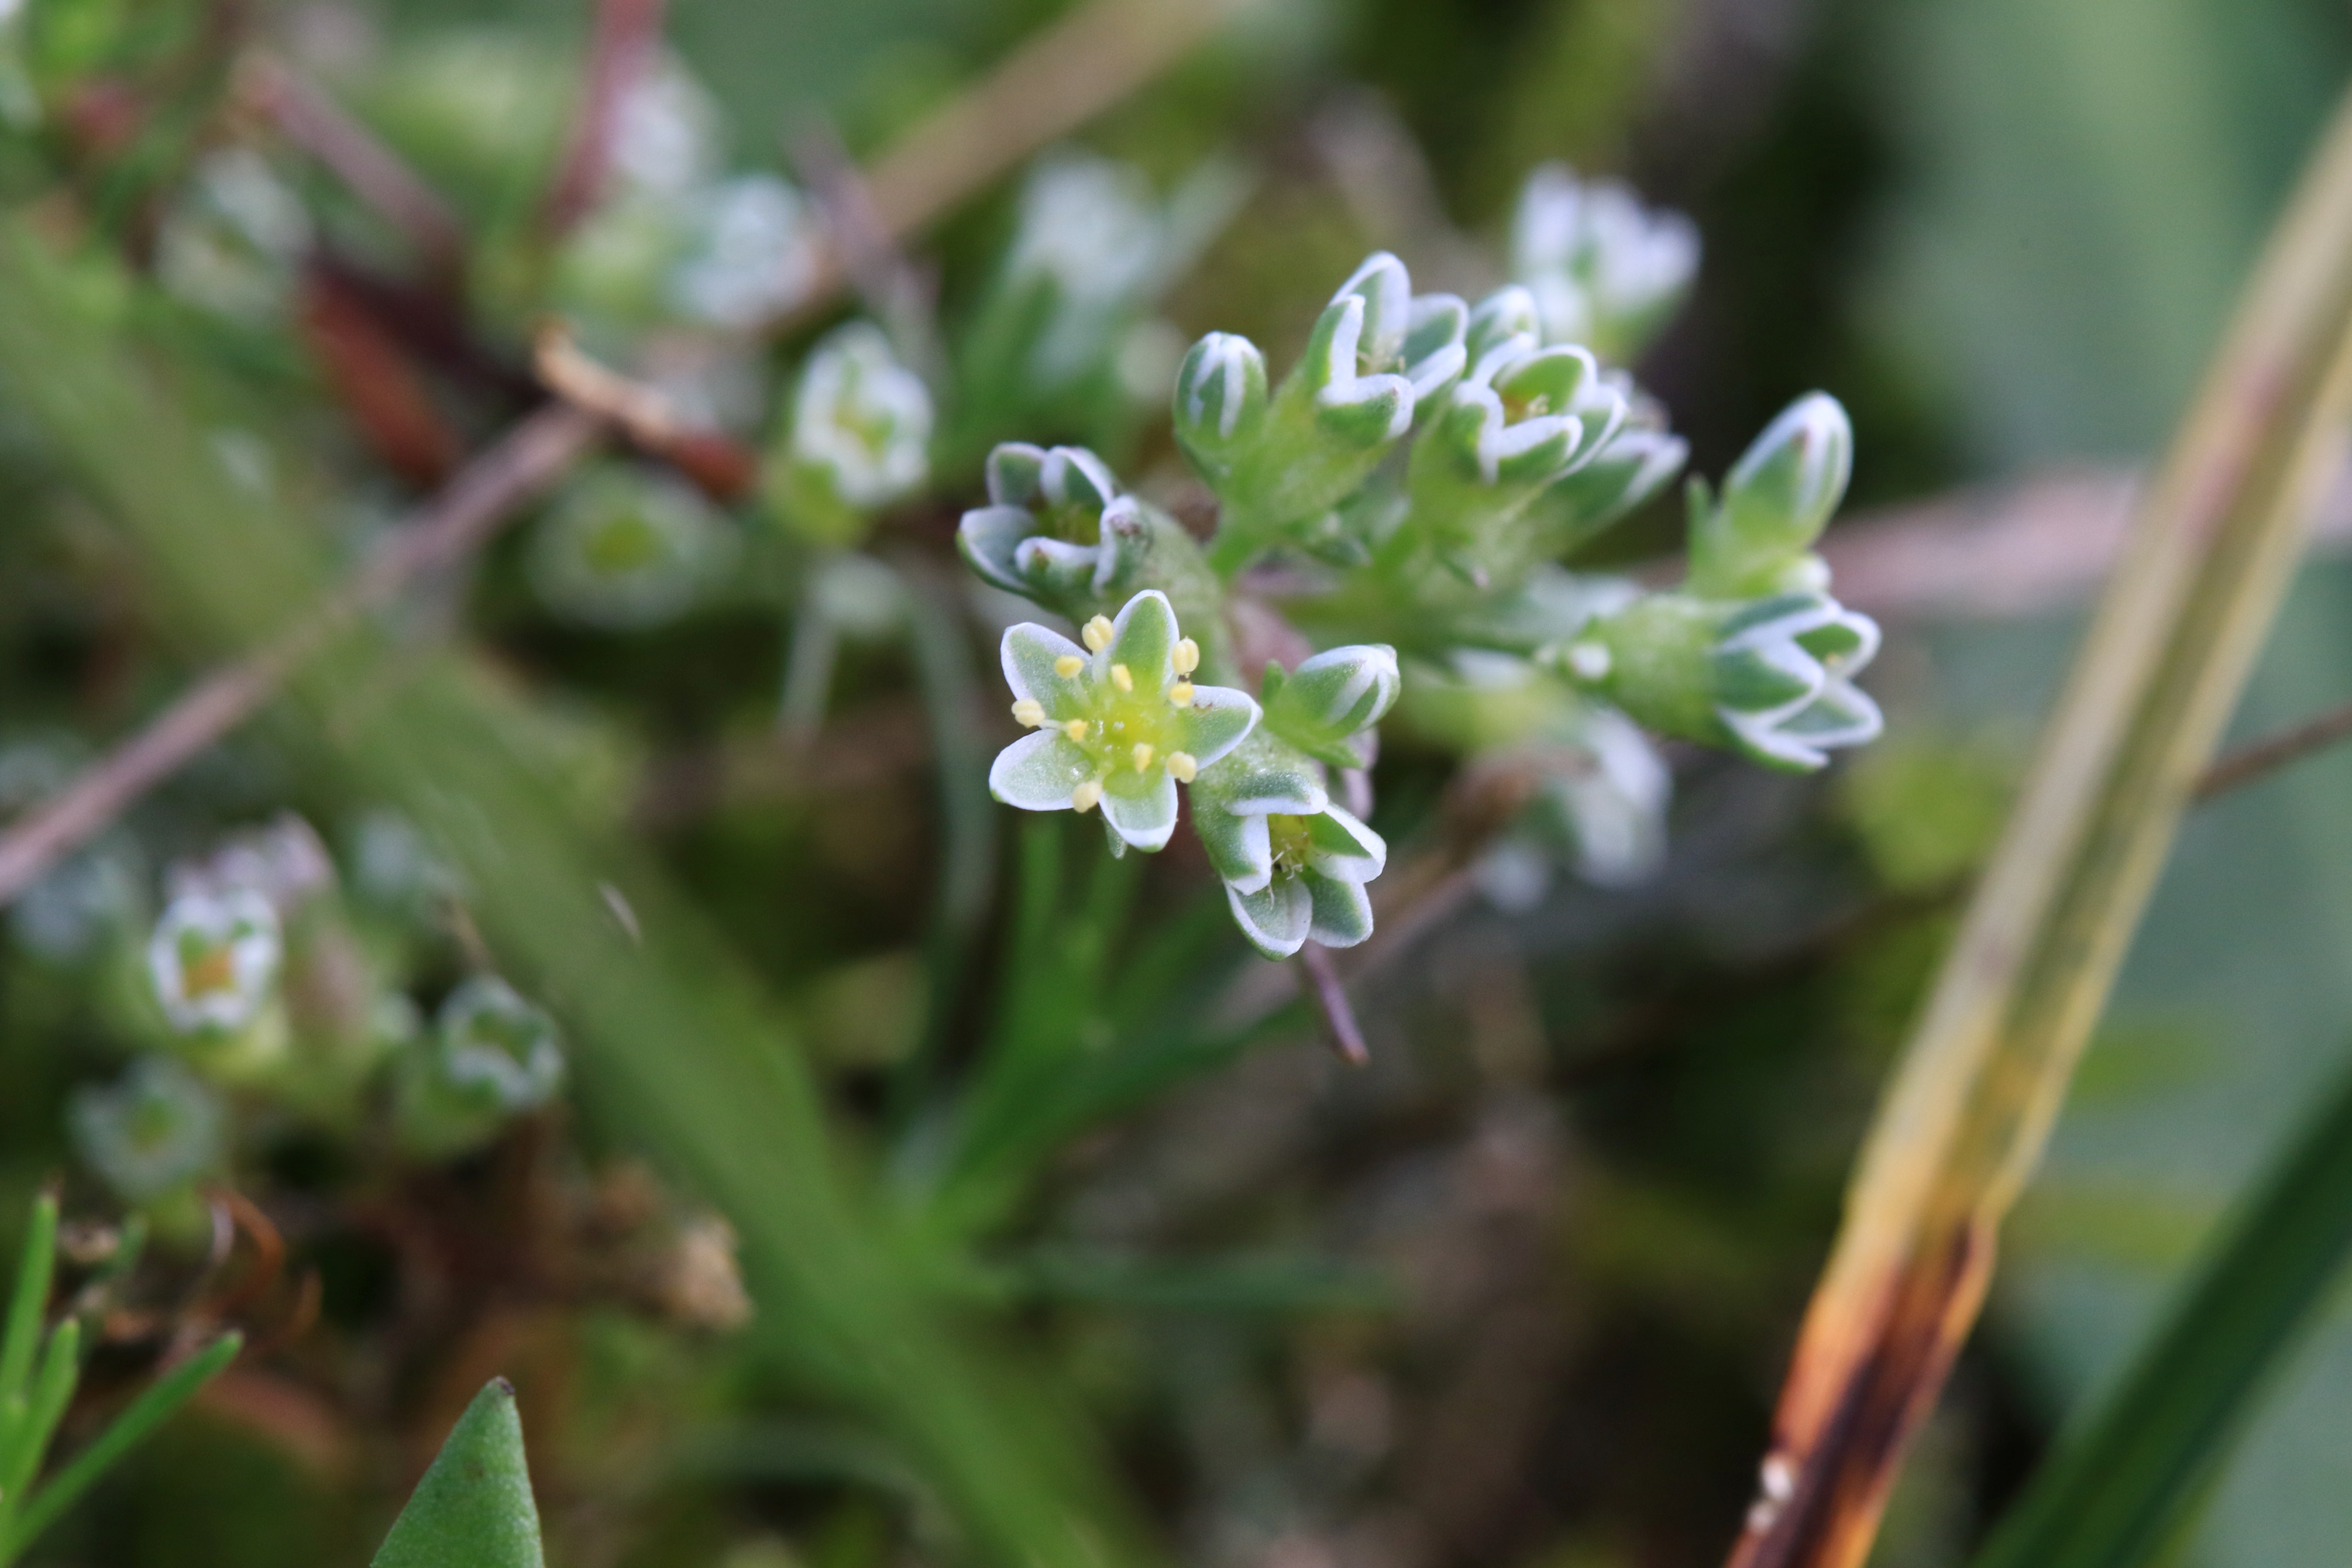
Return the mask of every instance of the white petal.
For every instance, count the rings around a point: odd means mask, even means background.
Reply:
[[[1066,679],[1055,673],[1055,661],[1070,655],[1086,659],[1086,650],[1045,626],[1025,621],[1008,627],[1002,641],[1001,660],[1004,677],[1016,700],[1037,700],[1050,716],[1068,717],[1076,696],[1075,678]]]
[[[1105,821],[1129,847],[1154,853],[1169,843],[1178,818],[1177,786],[1162,767],[1155,766],[1141,774],[1121,767],[1105,777],[1101,807]]]
[[[1262,891],[1271,880],[1273,867],[1268,823],[1262,812],[1238,812],[1205,804],[1196,792],[1194,805],[1194,826],[1214,870],[1232,890],[1245,894]]]
[[[1384,869],[1387,851],[1384,839],[1351,814],[1333,805],[1316,816],[1309,827],[1309,868],[1324,877],[1360,883],[1379,876]]]
[[[1243,933],[1261,953],[1272,959],[1294,955],[1306,942],[1313,918],[1312,901],[1301,878],[1285,878],[1255,894],[1245,895],[1227,888],[1229,906]]]
[[[1346,947],[1359,944],[1371,934],[1374,920],[1369,898],[1360,883],[1309,874],[1297,879],[1295,884],[1308,889],[1311,910],[1310,936],[1327,947]]]
[[[1014,552],[1023,540],[1032,535],[1037,524],[1034,515],[1022,507],[998,505],[971,510],[964,513],[958,527],[958,549],[963,559],[983,579],[999,587],[1020,593],[1026,586],[1014,569]]]
[[[1171,654],[1179,635],[1176,616],[1166,595],[1157,589],[1147,589],[1129,599],[1113,620],[1111,639],[1098,657],[1097,670],[1105,673],[1112,664],[1125,664],[1138,688],[1154,691],[1161,689],[1173,679]]]
[[[1057,731],[1045,730],[1022,737],[999,754],[992,766],[989,782],[992,795],[999,801],[1027,811],[1069,809],[1074,788],[1094,774],[1094,763],[1084,752]]]
[[[1178,728],[1184,741],[1179,749],[1188,752],[1204,768],[1231,752],[1247,736],[1257,722],[1261,713],[1255,700],[1238,689],[1196,685],[1192,704],[1177,713]]]

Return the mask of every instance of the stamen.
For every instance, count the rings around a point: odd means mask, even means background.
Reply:
[[[1011,712],[1016,721],[1028,728],[1042,728],[1047,721],[1041,702],[1033,699],[1022,699],[1012,705]]]
[[[1099,652],[1110,644],[1114,629],[1112,624],[1106,616],[1097,615],[1087,622],[1082,629],[1082,640],[1091,651]]]
[[[1197,642],[1189,637],[1178,640],[1171,650],[1171,661],[1173,670],[1180,675],[1188,675],[1198,669],[1201,655]]]
[[[1075,742],[1083,741],[1087,735],[1088,728],[1087,721],[1083,719],[1072,719],[1063,725],[1064,731],[1069,740]]]
[[[1170,752],[1164,763],[1170,775],[1180,783],[1189,784],[1193,782],[1198,771],[1198,764],[1194,757],[1181,750]]]
[[[1191,680],[1179,679],[1168,688],[1166,695],[1171,704],[1180,707],[1191,706],[1196,692]]]
[[[1065,679],[1076,679],[1085,667],[1085,660],[1078,655],[1067,654],[1057,658],[1053,668],[1056,675]]]
[[[1132,692],[1134,686],[1133,677],[1128,666],[1122,663],[1116,663],[1111,666],[1110,673],[1113,683],[1122,692]]]
[[[1100,801],[1103,791],[1099,781],[1090,779],[1081,783],[1073,791],[1071,804],[1076,812],[1083,814],[1092,810]]]
[[[1131,754],[1135,771],[1139,773],[1146,772],[1149,768],[1155,753],[1155,749],[1150,742],[1137,742],[1132,749]]]

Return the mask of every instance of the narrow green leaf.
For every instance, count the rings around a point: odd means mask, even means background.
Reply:
[[[172,1370],[136,1398],[95,1441],[79,1453],[58,1475],[28,1498],[20,1515],[0,1535],[0,1564],[7,1563],[79,1499],[101,1475],[188,1401],[200,1387],[233,1361],[242,1347],[242,1335],[231,1332]]]
[[[2128,1568],[2155,1559],[2187,1517],[2242,1428],[2269,1377],[2325,1303],[2352,1241],[2352,1071],[2347,1071],[2326,1103],[2252,1190],[2155,1332],[2144,1342],[2122,1382],[2059,1446],[1999,1524],[1975,1568]]]
[[[35,1203],[4,1332],[0,1337],[0,1402],[20,1395],[32,1367],[52,1279],[58,1215],[56,1198],[45,1193]]]
[[[525,1460],[522,1432],[512,1385],[499,1378],[484,1387],[453,1429],[373,1561],[372,1568],[541,1568],[542,1558],[538,1515]]]
[[[25,1399],[23,1418],[0,1458],[0,1509],[7,1499],[19,1497],[37,1473],[42,1458],[70,1401],[78,1382],[80,1324],[69,1319],[50,1337],[37,1373]]]

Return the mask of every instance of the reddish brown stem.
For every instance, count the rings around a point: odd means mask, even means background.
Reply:
[[[1328,1040],[1340,1058],[1354,1068],[1369,1065],[1369,1051],[1328,949],[1311,941],[1302,947],[1295,962],[1301,982],[1301,991],[1318,1011]]]
[[[542,227],[550,237],[562,237],[585,217],[602,198],[611,168],[621,112],[628,95],[653,65],[664,22],[665,0],[600,0],[583,94],[562,163],[549,192],[541,216]]]

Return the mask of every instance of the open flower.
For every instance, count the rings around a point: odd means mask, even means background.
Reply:
[[[1202,783],[1195,800],[1194,826],[1225,889],[1234,918],[1252,944],[1269,958],[1290,957],[1310,938],[1328,946],[1349,946],[1364,941],[1373,930],[1372,910],[1364,885],[1385,868],[1386,845],[1378,834],[1329,800],[1318,763],[1270,736],[1258,734]]]
[[[241,1030],[255,1021],[271,996],[283,955],[279,920],[267,897],[249,888],[231,888],[216,893],[194,892],[175,899],[162,916],[149,942],[148,964],[156,995],[172,1027],[185,1035],[223,1035]]]
[[[114,1086],[78,1091],[69,1107],[69,1126],[82,1158],[128,1202],[142,1205],[180,1191],[219,1169],[224,1160],[224,1111],[214,1092],[184,1068],[168,1058],[151,1056],[138,1060]]]
[[[1865,744],[1883,730],[1882,714],[1873,700],[1852,683],[1852,678],[1869,663],[1879,647],[1880,632],[1874,621],[1821,595],[1787,595],[1752,605],[1727,623],[1714,655],[1717,713],[1742,750],[1759,762],[1785,769],[1811,770],[1825,764],[1827,750]]]
[[[991,771],[990,786],[994,798],[1024,810],[1091,810],[1099,805],[1117,845],[1157,852],[1171,837],[1179,814],[1176,789],[1240,744],[1260,717],[1257,703],[1243,690],[1192,683],[1201,654],[1192,639],[1182,637],[1166,595],[1149,589],[1129,600],[1114,620],[1096,616],[1084,626],[1085,648],[1034,623],[1015,625],[1004,634],[1002,658],[1017,719],[1035,731],[1001,752]]]
[[[1550,163],[1535,170],[1525,185],[1511,232],[1513,274],[1536,298],[1546,342],[1584,343],[1612,362],[1622,362],[1637,353],[1678,302],[1696,272],[1700,248],[1696,228],[1679,213],[1646,208],[1629,189],[1612,181],[1581,182],[1565,164]]]

